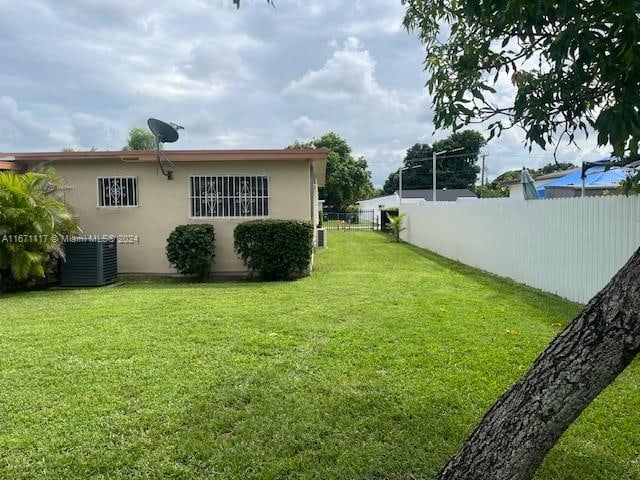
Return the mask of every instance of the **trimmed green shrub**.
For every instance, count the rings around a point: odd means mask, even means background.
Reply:
[[[313,226],[308,222],[289,220],[257,220],[243,223],[236,227],[234,233],[234,248],[240,257],[252,272],[257,272],[264,280],[281,280],[294,278],[309,273],[313,246]]]
[[[213,225],[207,224],[191,224],[177,226],[167,239],[166,253],[168,260],[173,267],[181,274],[195,275],[202,279],[209,274],[213,265],[215,256],[215,235]]]

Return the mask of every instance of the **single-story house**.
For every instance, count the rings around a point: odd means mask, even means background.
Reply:
[[[622,193],[620,186],[622,181],[636,173],[636,169],[627,167],[613,168],[607,170],[603,167],[598,166],[588,169],[584,180],[584,196],[601,196],[607,194],[618,194]],[[582,196],[583,192],[583,181],[580,169],[545,184],[540,192],[541,198],[555,198],[578,197]]]
[[[14,170],[15,166],[15,165],[13,161],[13,157],[5,156],[6,155],[0,153],[0,171]]]
[[[390,195],[377,197],[357,202],[359,209],[367,211],[374,211],[374,222],[380,223],[380,211],[389,208],[398,208],[400,204],[400,199],[399,190]],[[403,204],[424,204],[433,200],[433,193],[432,189],[403,189],[402,194]],[[478,198],[475,194],[467,189],[437,189],[436,194],[436,202],[445,202],[456,201],[462,198]]]
[[[247,273],[245,267],[233,250],[233,232],[237,225],[251,219],[289,219],[309,221],[316,225],[318,217],[318,187],[324,185],[328,151],[323,150],[163,150],[165,168],[174,171],[170,181],[159,170],[155,151],[112,151],[90,152],[20,153],[9,154],[13,165],[24,171],[46,165],[53,167],[63,179],[65,200],[77,215],[84,235],[115,235],[118,239],[118,268],[120,273],[170,274],[175,272],[166,259],[165,249],[168,236],[177,225],[192,223],[210,223],[214,225],[216,238],[216,255],[213,274],[234,275]]]
[[[584,183],[584,196],[598,196],[609,194],[621,193],[620,186],[621,182],[638,171],[638,163],[634,162],[624,167],[606,167],[611,161],[615,161],[616,157],[607,157],[592,163],[586,172]],[[540,198],[561,198],[582,196],[583,183],[582,174],[582,168],[578,167],[560,171],[535,177],[534,182]],[[510,197],[519,200],[524,199],[523,190],[520,178],[504,183],[509,189]]]
[[[547,174],[536,176],[534,179],[534,184],[538,190],[542,187],[556,179],[563,177],[569,173],[580,172],[580,168],[574,168],[568,170],[558,171]],[[524,197],[523,187],[521,183],[521,179],[519,178],[504,182],[503,185],[509,189],[509,198],[523,201]]]

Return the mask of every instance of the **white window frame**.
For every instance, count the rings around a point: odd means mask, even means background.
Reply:
[[[96,199],[96,206],[100,209],[112,209],[133,208],[140,207],[139,196],[138,176],[99,176],[96,180],[96,190],[97,194]],[[131,180],[133,187],[134,204],[128,205],[122,205],[122,196],[120,199],[120,204],[112,205],[104,205],[106,198],[101,187],[101,181],[113,181],[117,180],[121,182]],[[101,206],[101,199],[103,204]]]
[[[198,220],[219,220],[242,219],[263,219],[268,218],[271,210],[270,181],[270,177],[263,174],[250,174],[248,175],[236,174],[230,175],[189,175],[187,188],[188,196],[188,207],[189,219]],[[222,182],[227,190],[231,186],[236,178],[249,178],[252,183],[256,179],[263,179],[266,183],[266,195],[254,195],[251,193],[247,196],[224,194],[219,197],[230,202],[237,198],[258,202],[262,202],[262,212],[266,210],[267,214],[259,215],[244,214],[240,213],[233,215],[224,214],[226,215],[210,216],[196,215],[194,210],[194,200],[203,199],[202,195],[196,196],[193,193],[194,180],[201,181],[208,178],[217,180],[221,178]],[[209,195],[205,195],[205,201]],[[227,208],[232,209],[231,204]],[[233,206],[234,211],[236,206]]]

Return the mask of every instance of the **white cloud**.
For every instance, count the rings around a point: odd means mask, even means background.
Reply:
[[[76,141],[76,146],[82,149],[88,149],[94,147],[99,149],[116,148],[116,143],[119,139],[118,131],[110,121],[85,113],[76,113],[71,116],[71,121],[73,128],[73,134]]]
[[[154,14],[154,9],[150,8],[148,4],[142,0],[84,0],[80,2],[73,0],[57,0],[51,10],[63,21],[89,25],[93,28],[110,30],[117,29],[125,30],[143,28],[148,18]]]
[[[288,145],[296,138],[307,139],[333,130],[348,140],[357,153],[367,156],[378,185],[399,165],[406,149],[417,141],[431,143],[448,132],[434,132],[429,98],[424,91],[423,50],[415,34],[404,33],[401,26],[404,9],[400,2],[385,0],[322,0],[281,0],[276,10],[257,0],[236,11],[231,1],[181,0],[155,0],[153,10],[145,0],[25,0],[10,3],[3,0],[0,21],[0,63],[3,67],[0,87],[0,151],[59,149],[65,146],[121,148],[132,126],[145,126],[147,117],[155,117],[185,125],[176,148],[276,148]],[[514,130],[487,146],[489,167],[496,169],[552,161],[552,151],[527,157],[520,132]],[[590,137],[582,151],[560,148],[563,158],[597,158],[601,155]],[[505,102],[514,92],[508,80],[498,89]]]
[[[248,133],[244,131],[229,131],[214,137],[214,140],[220,145],[225,148],[234,147],[241,147],[251,141],[253,137]]]
[[[7,96],[0,96],[0,132],[2,132],[0,139],[0,145],[4,151],[8,151],[26,148],[41,149],[56,143],[56,140],[48,127],[34,119],[31,111],[20,109],[17,102],[11,97]]]
[[[354,150],[355,156],[364,156],[367,160],[369,168],[372,173],[372,180],[375,185],[382,187],[389,174],[395,171],[401,166],[406,153],[406,148],[388,148],[386,149],[364,148]]]
[[[349,37],[344,41],[342,49],[335,51],[329,60],[318,70],[310,70],[299,79],[291,81],[284,90],[285,95],[311,96],[321,100],[343,100],[358,96],[376,96],[381,94],[382,90],[374,78],[375,68],[375,63],[368,51],[362,49],[362,43],[355,37]]]
[[[243,56],[246,52],[256,52],[263,48],[265,44],[245,35],[234,35],[223,39],[197,43],[192,47],[187,60],[180,65],[180,69],[190,78],[211,82],[218,82],[226,84],[236,84],[243,80],[249,80],[255,77],[255,73]]]
[[[367,21],[358,21],[348,24],[343,28],[343,32],[348,35],[366,36],[385,35],[391,35],[399,33],[403,31],[403,27],[401,21],[397,18],[394,17],[390,18],[385,18]]]
[[[209,82],[205,81],[193,80],[178,72],[163,72],[158,74],[138,76],[132,77],[131,87],[134,89],[135,93],[157,98],[177,100],[190,98],[203,100],[210,99],[220,99],[227,95],[228,91],[228,85],[224,83]]]
[[[355,104],[365,104],[373,108],[382,107],[400,112],[408,112],[410,108],[400,97],[397,92],[383,88],[376,80],[376,63],[369,51],[364,49],[364,45],[358,38],[351,36],[344,41],[341,49],[335,51],[320,69],[307,71],[300,79],[291,81],[283,91],[286,96],[302,98],[310,98],[320,101],[345,102]]]
[[[302,139],[304,140],[309,139],[315,136],[319,136],[323,133],[322,130],[323,127],[317,122],[313,121],[306,116],[301,116],[294,120],[291,124],[293,132],[293,137],[297,139]]]

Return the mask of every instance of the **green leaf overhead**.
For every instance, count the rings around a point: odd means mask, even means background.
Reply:
[[[407,9],[404,23],[408,29],[417,31],[426,49],[425,69],[430,76],[427,85],[433,96],[436,127],[457,129],[470,123],[488,121],[491,137],[517,125],[525,130],[527,145],[537,144],[543,148],[550,144],[557,144],[563,137],[573,142],[577,133],[589,134],[595,129],[599,145],[611,145],[618,156],[637,151],[640,138],[640,1],[593,1],[512,0],[495,1],[485,0],[401,0]],[[506,77],[517,88],[515,99],[502,95],[497,82]],[[498,90],[497,95],[486,95],[493,89]]]

